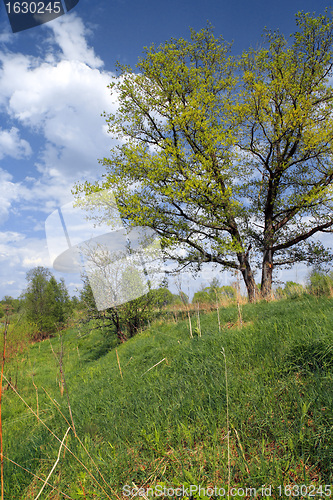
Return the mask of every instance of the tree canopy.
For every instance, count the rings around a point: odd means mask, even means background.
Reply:
[[[266,32],[264,46],[257,50],[250,49],[239,57],[230,56],[230,46],[222,37],[216,38],[210,25],[198,32],[192,30],[190,41],[172,39],[159,47],[151,46],[138,62],[136,72],[126,66],[120,66],[120,74],[108,86],[120,104],[115,114],[105,114],[110,134],[119,141],[109,157],[101,160],[106,169],[103,180],[94,184],[76,185],[75,192],[88,194],[104,189],[113,190],[121,217],[127,226],[149,226],[159,234],[165,255],[176,260],[180,269],[191,265],[199,269],[205,261],[242,272],[250,300],[254,300],[257,288],[253,277],[257,269],[261,269],[261,292],[265,298],[270,295],[274,268],[300,262],[317,265],[331,260],[331,253],[314,237],[332,230],[332,182],[333,96],[331,84],[333,22],[326,14],[316,17],[300,12],[296,17],[297,29],[290,42],[279,32]]]

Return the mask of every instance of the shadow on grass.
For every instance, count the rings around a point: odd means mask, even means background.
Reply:
[[[106,355],[113,349],[117,347],[118,341],[117,343],[117,338],[112,337],[111,335],[100,340],[90,347],[90,349],[85,352],[82,357],[82,360],[86,362],[91,362],[96,361],[100,359]]]

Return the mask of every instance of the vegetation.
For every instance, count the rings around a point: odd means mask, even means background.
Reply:
[[[59,333],[55,338],[23,347],[19,355],[9,360],[5,368],[2,409],[3,415],[5,497],[9,500],[35,499],[49,473],[53,470],[44,489],[45,498],[98,499],[125,498],[125,484],[132,488],[196,486],[225,488],[260,488],[264,484],[272,488],[270,498],[289,498],[287,485],[302,484],[316,489],[332,483],[333,363],[332,351],[333,311],[331,297],[311,295],[307,289],[301,296],[276,301],[242,305],[242,328],[239,322],[237,303],[218,308],[222,328],[219,332],[216,310],[207,314],[200,313],[201,336],[196,328],[190,338],[187,318],[188,306],[178,305],[178,321],[164,309],[164,317],[151,322],[151,326],[119,346],[116,335],[107,338],[103,329],[91,329],[90,333],[74,328]],[[195,308],[191,317],[195,325],[197,318]],[[194,493],[193,500],[206,499]],[[240,493],[236,498],[247,498]]]
[[[297,17],[298,29],[290,45],[281,34],[267,32],[266,47],[246,52],[238,59],[229,56],[230,46],[221,38],[215,38],[211,27],[191,33],[191,41],[173,39],[161,46],[148,48],[135,73],[126,66],[110,86],[121,102],[115,115],[106,116],[112,135],[122,134],[121,144],[102,163],[108,168],[102,184],[77,186],[77,195],[112,188],[125,226],[150,227],[159,234],[165,255],[178,261],[179,266],[199,266],[208,261],[242,274],[250,302],[240,296],[240,286],[221,286],[216,279],[195,294],[192,303],[179,284],[178,296],[171,293],[164,284],[158,290],[146,289],[138,271],[124,263],[112,267],[107,278],[114,278],[114,287],[102,288],[100,259],[115,265],[117,256],[87,250],[98,271],[90,275],[111,300],[103,311],[98,310],[87,278],[79,297],[70,299],[63,280],[57,281],[48,269],[38,267],[27,272],[28,287],[20,299],[5,297],[0,304],[0,317],[3,330],[0,405],[1,497],[9,500],[49,499],[98,500],[133,498],[143,491],[145,500],[154,498],[153,490],[183,491],[182,500],[230,498],[331,498],[333,478],[333,275],[317,270],[333,256],[311,236],[332,231],[332,124],[333,99],[331,86],[333,23],[326,15],[315,18],[300,12]],[[305,286],[290,281],[276,291],[276,300],[272,301],[273,268],[302,261],[315,266]],[[254,283],[254,266],[262,267],[261,284]],[[132,293],[122,302],[123,288]],[[179,498],[179,494],[167,494],[163,497]],[[108,214],[116,210],[110,202]]]
[[[109,307],[101,312],[97,309],[92,289],[89,282],[88,278],[83,276],[83,287],[80,293],[80,309],[83,314],[79,320],[80,325],[88,325],[88,329],[92,328],[91,322],[94,321],[95,329],[102,329],[108,337],[115,330],[119,342],[121,343],[132,337],[148,325],[153,316],[156,309],[161,309],[169,305],[177,303],[181,303],[181,298],[171,293],[167,288],[162,286],[157,289],[153,289],[138,298],[117,306]]]
[[[151,46],[139,61],[135,72],[127,66],[120,66],[120,76],[114,78],[109,88],[119,102],[116,114],[105,114],[112,138],[121,138],[121,144],[112,149],[110,158],[100,160],[106,169],[104,179],[96,184],[85,183],[75,188],[77,195],[112,189],[121,216],[128,226],[149,226],[160,236],[165,254],[178,262],[180,267],[189,266],[198,268],[206,262],[241,271],[250,301],[255,299],[257,289],[254,279],[254,270],[257,265],[262,269],[260,294],[267,298],[272,294],[273,269],[301,262],[316,265],[332,260],[332,255],[323,245],[312,237],[332,230],[332,192],[333,170],[332,161],[333,99],[331,86],[333,23],[328,14],[315,17],[300,12],[296,18],[298,29],[289,43],[280,32],[268,32],[262,49],[245,51],[238,59],[230,55],[230,45],[220,37],[216,39],[210,26],[198,32],[191,31],[191,41],[172,39],[159,47]],[[181,247],[185,252],[174,252]]]
[[[220,304],[223,299],[227,299],[226,300],[235,298],[236,294],[235,288],[231,286],[220,286],[218,281],[215,277],[208,287],[202,287],[199,291],[194,294],[192,302],[202,304],[211,304],[215,305],[218,301]]]
[[[63,326],[71,311],[71,302],[64,281],[57,282],[48,269],[39,266],[29,271],[26,277],[28,284],[27,288],[23,295],[24,301],[24,309],[26,317],[36,328],[36,338],[41,339],[48,336],[56,331],[58,327]]]
[[[333,288],[333,273],[328,274],[324,274],[318,271],[313,271],[309,277],[308,284],[308,288],[309,292],[317,296],[321,296],[324,295],[328,296],[332,296]]]

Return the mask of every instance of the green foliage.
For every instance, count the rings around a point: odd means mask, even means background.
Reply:
[[[316,296],[331,296],[333,292],[333,273],[329,274],[325,274],[325,273],[314,270],[310,275],[308,281],[308,289],[310,293]]]
[[[195,293],[192,300],[192,303],[207,304],[215,304],[220,302],[226,299],[234,299],[236,295],[236,291],[232,286],[228,286],[216,287],[210,285]]]
[[[172,292],[166,287],[160,287],[160,288],[152,290],[150,292],[153,301],[154,307],[161,309],[167,306],[174,304],[179,304],[181,303],[181,299],[179,295],[172,294]]]
[[[281,287],[276,290],[276,295],[280,298],[296,298],[300,296],[305,293],[305,289],[304,288],[301,284],[291,281],[287,281],[283,289]]]
[[[178,295],[178,296],[182,304],[185,305],[189,304],[189,298],[187,294],[181,290],[180,291]],[[178,302],[177,297],[175,300],[176,304]]]
[[[210,25],[196,33],[192,29],[190,41],[173,39],[157,47],[151,46],[137,64],[137,72],[126,66],[120,66],[120,76],[114,78],[109,87],[120,103],[115,114],[105,114],[112,138],[122,138],[121,144],[112,149],[110,158],[100,160],[106,169],[104,180],[94,185],[87,183],[76,187],[76,192],[89,194],[102,189],[113,189],[122,219],[130,226],[149,226],[161,234],[164,253],[182,265],[199,267],[205,262],[213,262],[226,268],[240,269],[251,301],[255,296],[256,290],[250,259],[262,267],[261,296],[270,296],[274,268],[300,262],[316,265],[332,260],[331,252],[311,237],[332,227],[332,188],[333,172],[332,151],[333,105],[331,84],[329,79],[333,66],[333,22],[327,14],[314,17],[301,12],[296,16],[297,30],[290,42],[279,32],[267,32],[263,49],[245,51],[239,59],[229,56],[230,46],[221,37],[216,38]],[[175,247],[181,247],[185,252],[174,252]]]
[[[145,327],[152,318],[153,308],[167,296],[166,291],[151,290],[137,298],[116,306],[107,308],[101,311],[97,309],[92,289],[87,277],[83,275],[83,287],[80,293],[80,300],[82,305],[84,316],[80,319],[81,323],[86,324],[89,329],[101,329],[107,337],[116,333],[120,342],[124,342],[128,337],[133,337],[141,329]]]
[[[19,312],[20,308],[21,308],[22,304],[20,299],[15,299],[12,297],[7,295],[3,297],[3,298],[0,302],[1,308],[5,310],[5,309],[9,308],[12,313],[16,313]]]
[[[305,341],[297,342],[292,346],[286,358],[287,364],[292,369],[296,371],[309,371],[313,372],[317,370],[325,370],[333,368],[333,350],[331,340],[327,338],[312,338]]]
[[[46,337],[55,332],[58,328],[63,326],[67,319],[71,311],[71,305],[69,296],[64,281],[57,282],[48,269],[41,267],[36,267],[28,272],[26,278],[28,282],[27,288],[23,295],[23,306],[27,319],[36,326],[36,334],[39,339]]]

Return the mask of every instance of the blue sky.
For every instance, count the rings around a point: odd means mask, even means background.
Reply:
[[[111,144],[101,112],[115,110],[107,87],[115,70],[115,61],[134,66],[144,46],[157,45],[173,37],[189,37],[189,27],[199,30],[209,21],[215,28],[215,35],[221,35],[228,41],[234,41],[233,52],[238,54],[250,47],[260,45],[263,28],[277,29],[288,35],[295,30],[295,13],[300,10],[322,14],[327,4],[321,1],[261,1],[187,0],[169,0],[165,2],[146,0],[80,0],[77,6],[69,13],[44,25],[13,34],[2,2],[0,6],[0,298],[6,295],[18,296],[26,286],[25,275],[28,270],[38,265],[52,268],[45,235],[45,220],[56,209],[72,200],[71,191],[74,182],[85,179],[93,180],[101,175],[102,169],[97,160],[108,154]],[[64,275],[71,292],[80,284],[79,275]],[[296,277],[295,271],[279,276],[283,281]],[[230,276],[221,279],[228,285]],[[300,267],[298,277],[305,276]],[[208,270],[203,278],[209,280]]]

